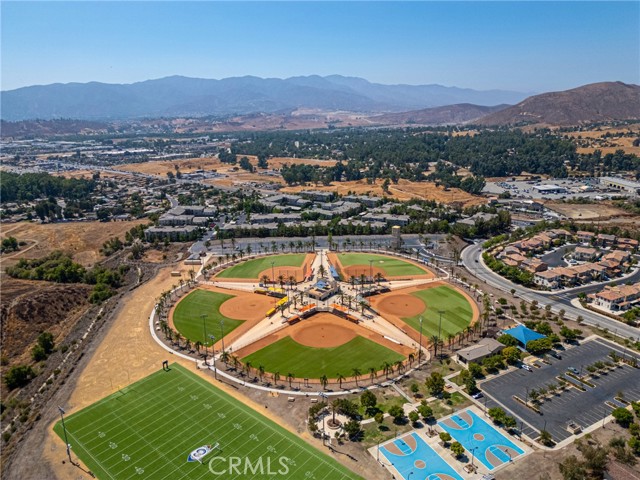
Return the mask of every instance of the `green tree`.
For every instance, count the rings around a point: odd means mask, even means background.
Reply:
[[[480,378],[483,376],[483,372],[482,367],[478,364],[474,362],[472,362],[468,364],[468,372],[470,373],[473,378]]]
[[[377,398],[375,394],[369,390],[365,390],[360,397],[360,402],[363,407],[367,410],[375,408],[377,404]]]
[[[520,360],[520,350],[516,347],[511,346],[505,347],[502,351],[502,355],[507,363],[511,365],[517,364]]]
[[[358,438],[361,432],[361,426],[360,422],[354,419],[351,419],[343,425],[345,431],[351,440],[354,440]]]
[[[9,390],[26,386],[36,375],[36,374],[32,367],[28,365],[17,365],[10,368],[4,375],[4,380],[6,385]]]
[[[445,381],[441,374],[437,372],[432,372],[430,376],[426,379],[425,384],[428,389],[432,395],[437,396],[441,395],[444,391]]]
[[[450,442],[452,438],[451,435],[447,432],[440,432],[439,437],[441,441],[445,444],[445,446]]]
[[[633,415],[630,411],[625,408],[620,407],[612,410],[612,415],[615,419],[618,424],[627,429],[633,421]]]
[[[455,456],[457,458],[463,455],[465,451],[464,447],[458,442],[456,441],[451,444],[450,448],[452,452]]]
[[[428,421],[433,418],[433,412],[432,408],[425,403],[419,405],[417,409],[418,411],[425,421]]]
[[[409,413],[409,418],[413,425],[415,426],[419,420],[420,417],[417,411],[414,410]]]
[[[394,423],[402,423],[405,417],[405,415],[404,411],[402,407],[398,405],[394,405],[389,408],[388,412],[390,416],[394,417]]]
[[[584,480],[588,478],[587,472],[583,464],[575,455],[571,455],[558,464],[559,470],[562,475],[564,480]]]
[[[37,337],[38,346],[39,344],[47,355],[51,354],[54,350],[55,344],[53,335],[49,332],[43,332]]]

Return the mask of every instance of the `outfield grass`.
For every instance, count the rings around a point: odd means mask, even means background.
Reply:
[[[64,419],[72,455],[80,458],[99,479],[142,478],[146,479],[281,478],[289,480],[306,479],[341,479],[358,477],[340,464],[276,424],[183,367],[173,364],[167,372],[159,371]],[[186,461],[189,455],[195,448],[216,443],[220,446],[204,458],[202,463]],[[240,472],[229,473],[229,457],[241,457]],[[261,459],[263,463],[262,474],[244,470],[247,459],[254,467]],[[269,460],[272,472],[284,471],[283,464],[289,468],[286,474],[269,475],[266,467]],[[64,440],[62,424],[58,422],[53,429]],[[64,461],[64,449],[59,449],[57,455]],[[212,471],[226,473],[216,475]]]
[[[194,342],[199,341],[205,343],[205,327],[207,336],[206,341],[209,345],[212,341],[207,335],[214,335],[220,341],[221,329],[220,321],[224,321],[223,335],[225,336],[243,323],[243,320],[232,319],[224,316],[219,311],[220,305],[235,296],[221,293],[198,289],[185,296],[177,305],[173,314],[173,321],[176,329],[186,338]],[[203,323],[202,314],[206,315],[204,327]]]
[[[238,264],[222,271],[216,278],[227,278],[258,279],[260,273],[271,268],[272,261],[275,267],[284,267],[288,266],[295,267],[301,267],[307,254],[285,254],[283,255],[274,255],[246,261]]]
[[[290,337],[286,337],[253,353],[242,359],[245,364],[248,360],[253,367],[264,366],[267,372],[279,372],[282,378],[291,373],[298,378],[320,378],[323,374],[330,378],[337,378],[339,373],[346,377],[352,376],[353,369],[358,368],[364,377],[368,376],[369,369],[373,367],[380,371],[384,362],[393,363],[406,357],[368,339],[359,336],[340,346],[329,348],[317,348],[305,346],[298,343]]]
[[[470,324],[473,316],[473,312],[472,307],[467,298],[459,292],[452,288],[447,286],[439,286],[418,291],[410,294],[421,299],[427,307],[426,311],[419,315],[412,317],[402,318],[406,323],[417,331],[420,330],[419,317],[423,317],[422,333],[425,338],[438,335],[438,326],[440,317],[438,311],[443,310],[441,331],[441,339],[446,341],[448,333],[457,334]]]
[[[382,270],[388,276],[417,275],[422,275],[427,273],[425,270],[409,262],[397,258],[381,255],[365,253],[342,253],[337,254],[341,264],[345,267],[357,265],[369,266],[369,260],[373,260],[373,266]]]

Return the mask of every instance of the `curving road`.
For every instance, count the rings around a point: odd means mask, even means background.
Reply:
[[[568,291],[552,292],[539,292],[517,285],[493,272],[482,261],[482,243],[477,243],[468,246],[462,251],[461,260],[465,268],[472,274],[486,283],[505,292],[509,292],[516,288],[518,297],[529,302],[536,300],[539,304],[544,305],[551,303],[553,313],[555,313],[564,308],[567,317],[575,320],[578,316],[582,316],[585,324],[607,328],[611,331],[628,338],[640,339],[640,329],[623,323],[591,311],[578,308],[571,304],[571,300],[575,299],[579,293],[592,293],[601,289],[605,284],[620,282],[620,279],[613,280],[595,285],[588,285],[574,288]],[[640,269],[624,279],[625,282],[635,282],[640,281]]]

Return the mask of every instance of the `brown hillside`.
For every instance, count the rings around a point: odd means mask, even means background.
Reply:
[[[368,118],[373,124],[390,125],[413,124],[424,125],[444,125],[468,123],[492,113],[505,109],[509,105],[488,106],[484,106],[465,103],[463,104],[458,104],[398,113],[386,114]]]
[[[619,82],[602,82],[587,85],[566,91],[546,93],[530,97],[516,105],[486,116],[476,122],[485,125],[510,125],[522,123],[535,123],[553,125],[572,125],[604,121],[636,119],[640,118],[640,85],[626,84]]]

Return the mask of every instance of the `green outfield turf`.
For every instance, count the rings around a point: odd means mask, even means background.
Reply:
[[[204,343],[206,329],[206,343],[211,344],[210,335],[215,335],[216,341],[221,339],[221,331],[225,336],[243,323],[243,320],[232,319],[224,316],[219,311],[220,305],[235,296],[199,289],[190,293],[177,304],[173,314],[173,321],[176,329],[186,338],[194,342],[199,341]],[[206,315],[204,327],[202,316]],[[223,320],[223,327],[219,324]]]
[[[352,376],[353,369],[358,368],[363,376],[367,376],[371,367],[381,370],[384,362],[393,363],[406,357],[368,339],[359,336],[340,346],[329,348],[315,348],[301,345],[288,336],[242,359],[243,363],[250,362],[255,369],[261,365],[269,372],[279,372],[283,378],[290,373],[297,378],[320,378],[323,374],[330,378],[335,378],[340,374],[346,377]]]
[[[358,477],[340,464],[286,430],[179,365],[172,364],[169,371],[159,371],[84,409],[66,416],[65,424],[73,457],[78,456],[99,479],[234,479],[282,478],[287,480],[310,479],[348,479]],[[189,453],[202,446],[219,444],[200,462],[188,462]],[[59,421],[53,429],[64,440],[62,426]],[[56,450],[60,462],[66,458],[64,448]],[[236,471],[229,466],[236,463]]]
[[[410,294],[423,300],[427,308],[422,315],[423,319],[423,325],[422,327],[423,337],[438,336],[439,310],[443,310],[441,329],[441,337],[445,342],[448,334],[457,334],[470,324],[473,316],[473,312],[472,307],[466,297],[451,287],[445,286],[439,286],[418,291]],[[420,329],[419,319],[421,315],[402,319],[418,332]]]
[[[341,253],[337,254],[341,264],[345,267],[356,265],[369,266],[369,260],[373,260],[373,266],[383,270],[384,274],[388,276],[417,275],[422,275],[428,273],[416,265],[398,258],[380,255],[365,253]]]
[[[227,278],[258,279],[260,273],[271,268],[273,261],[274,267],[284,267],[288,266],[295,267],[301,267],[307,254],[284,254],[282,255],[274,255],[251,260],[236,265],[222,271],[216,278]]]

